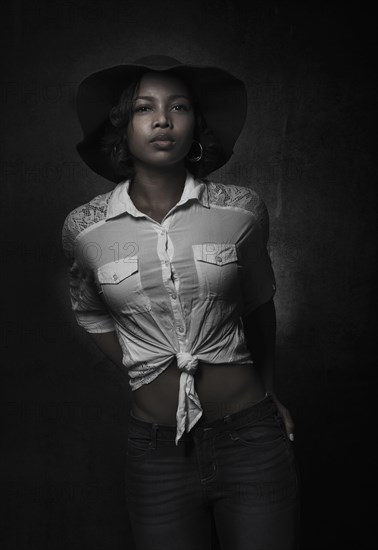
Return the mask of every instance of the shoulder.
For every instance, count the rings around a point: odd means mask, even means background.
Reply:
[[[267,243],[269,236],[269,218],[268,211],[264,202],[260,196],[252,188],[236,185],[207,182],[210,207],[233,209],[244,212],[250,216],[250,223],[251,227],[259,227],[261,232],[264,243]]]
[[[259,218],[266,209],[264,202],[254,190],[248,187],[211,182],[207,183],[208,188],[209,200],[210,205],[218,207],[233,208],[241,209],[254,215]]]
[[[75,208],[65,218],[62,229],[62,238],[63,248],[67,251],[72,247],[77,235],[86,229],[104,219],[107,213],[109,201],[113,191],[112,191],[93,197],[90,201]]]

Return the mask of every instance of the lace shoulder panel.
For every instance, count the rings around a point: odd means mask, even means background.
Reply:
[[[219,183],[209,182],[208,186],[210,203],[214,205],[228,207],[236,207],[244,209],[254,213],[260,201],[259,196],[252,189],[245,187],[233,185],[228,185]]]
[[[241,186],[223,184],[219,183],[209,182],[208,185],[209,198],[210,204],[222,207],[234,207],[246,210],[252,213],[260,225],[263,233],[265,242],[267,242],[269,233],[269,218],[267,209],[265,203],[256,192],[249,188]]]
[[[77,235],[90,226],[102,220],[106,216],[109,200],[113,191],[111,191],[104,194],[96,196],[87,203],[79,206],[70,212],[65,219],[62,230],[62,243],[63,249],[67,257],[71,257],[74,244]]]

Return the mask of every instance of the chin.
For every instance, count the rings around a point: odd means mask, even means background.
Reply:
[[[163,158],[159,159],[155,159],[149,163],[150,167],[162,168],[166,167],[167,168],[178,167],[182,166],[183,168],[185,167],[185,163],[184,158],[178,158],[180,159],[174,158]]]

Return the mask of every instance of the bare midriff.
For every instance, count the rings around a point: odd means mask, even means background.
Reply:
[[[194,376],[196,390],[203,409],[203,421],[210,421],[249,407],[263,399],[265,394],[265,390],[260,377],[254,365],[212,364],[200,362]],[[180,372],[174,359],[170,366],[152,382],[144,385],[132,392],[132,405],[131,410],[136,417],[149,422],[176,426],[176,413],[178,402]]]

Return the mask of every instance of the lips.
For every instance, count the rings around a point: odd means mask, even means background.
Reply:
[[[149,141],[154,142],[173,142],[174,140],[172,137],[167,134],[161,133],[159,134],[157,134]]]

